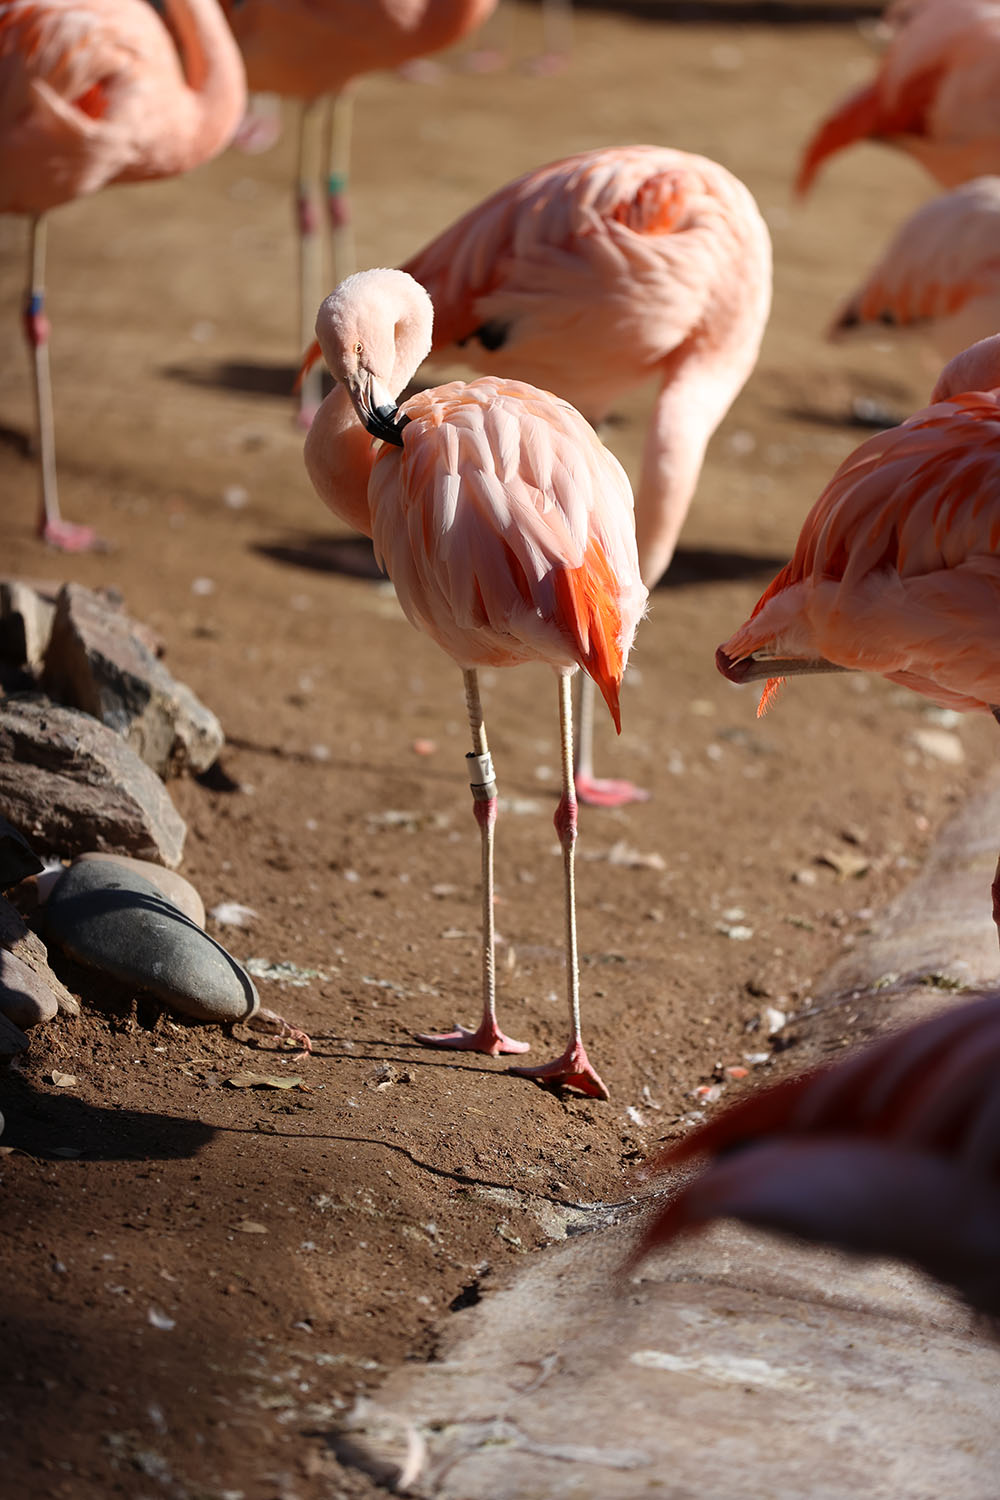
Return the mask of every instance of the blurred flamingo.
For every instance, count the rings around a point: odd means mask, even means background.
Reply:
[[[927,334],[941,355],[947,359],[1000,328],[1000,260],[996,251],[1000,240],[1000,177],[989,176],[974,179],[924,204],[903,223],[876,265],[844,304],[831,326],[831,338],[859,330],[911,329]]]
[[[491,377],[424,390],[397,408],[396,399],[431,347],[433,308],[415,280],[398,270],[375,270],[348,277],[321,305],[307,364],[323,355],[338,384],[319,409],[305,444],[305,464],[319,496],[341,518],[370,537],[411,623],[427,632],[462,668],[473,749],[467,760],[482,848],[483,1016],[477,1029],[419,1036],[426,1044],[489,1053],[522,1053],[528,1046],[500,1032],[496,1022],[493,908],[493,839],[498,797],[480,703],[477,667],[548,661],[558,675],[563,785],[555,822],[563,850],[570,1038],[564,1053],[551,1064],[513,1071],[604,1098],[608,1091],[588,1060],[581,1037],[574,878],[577,807],[573,781],[570,676],[579,667],[595,679],[619,728],[619,690],[633,636],[647,598],[638,570],[631,490],[623,469],[571,405],[522,383]]]
[[[243,65],[216,0],[166,0],[166,26],[151,6],[130,0],[6,0],[0,7],[0,211],[30,215],[29,281],[23,323],[33,359],[41,484],[40,535],[63,550],[84,550],[96,544],[94,530],[64,521],[58,503],[48,350],[49,325],[44,310],[45,214],[55,207],[110,184],[171,176],[189,170],[219,153],[230,140],[246,104]]]
[[[251,90],[301,100],[296,191],[296,219],[299,238],[300,348],[312,339],[312,325],[324,281],[317,185],[322,182],[331,230],[334,280],[339,282],[355,267],[348,194],[351,127],[355,84],[364,73],[395,68],[454,44],[478,27],[493,9],[497,0],[222,0],[244,58]],[[300,421],[307,427],[320,400],[319,370],[300,385]]]
[[[995,0],[893,0],[883,18],[890,38],[873,81],[852,93],[823,120],[805,149],[797,176],[796,192],[806,194],[823,162],[836,152],[859,141],[874,140],[896,147],[913,157],[942,185],[949,188],[979,175],[1000,171],[1000,7]]]
[[[1000,996],[991,995],[889,1036],[841,1062],[754,1093],[669,1148],[654,1165],[663,1170],[706,1156],[708,1165],[648,1221],[627,1265],[631,1271],[654,1250],[716,1218],[728,1218],[861,1254],[891,1256],[914,1264],[959,1290],[974,1308],[1000,1315],[1000,1094],[996,1084],[1000,1050]]]
[[[754,367],[770,306],[771,250],[766,226],[748,189],[723,167],[706,158],[667,148],[629,145],[582,153],[526,173],[473,208],[403,265],[429,291],[435,310],[434,357],[463,361],[476,370],[528,381],[563,396],[598,427],[614,403],[651,379],[660,389],[647,431],[636,503],[637,537],[643,580],[651,589],[667,569],[694,492],[709,439]],[[582,801],[609,806],[648,795],[626,781],[601,781],[594,776],[592,744],[593,688],[582,679],[576,787]]]
[[[758,712],[772,701],[782,674],[842,669],[874,670],[953,709],[1000,713],[1000,342],[995,335],[965,350],[944,368],[927,406],[898,427],[871,438],[842,464],[806,519],[794,555],[761,598],[749,620],[717,651],[719,669],[733,682],[768,679]],[[956,1285],[977,1305],[1000,1312],[1000,1098],[995,1079],[1000,1050],[1000,997],[951,1012],[841,1065],[760,1093],[696,1132],[661,1158],[660,1165],[747,1148],[719,1160],[650,1222],[634,1254],[633,1263],[682,1229],[726,1215],[851,1249],[904,1256]],[[993,918],[1000,930],[1000,863],[993,887]]]

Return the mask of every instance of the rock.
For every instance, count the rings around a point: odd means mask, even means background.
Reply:
[[[0,962],[7,952],[36,977],[36,983],[53,996],[60,1011],[73,1016],[79,1015],[80,1009],[78,1002],[50,968],[46,946],[35,932],[28,928],[20,914],[9,901],[0,896]],[[0,1003],[0,1012],[5,1008]],[[25,1024],[18,1020],[17,1025]]]
[[[106,598],[72,582],[61,589],[43,668],[43,685],[54,699],[86,711],[123,736],[145,763],[162,776],[175,775],[187,768],[197,773],[208,769],[216,760],[225,740],[218,720],[185,685],[175,680],[151,648],[148,633]]]
[[[97,850],[149,858],[172,867],[178,865],[187,829],[159,778],[118,735],[87,714],[58,706],[39,696],[24,696],[0,701],[0,812],[44,853],[71,855]]]
[[[55,887],[43,912],[46,936],[76,960],[121,981],[153,993],[181,1014],[200,1020],[222,1022],[248,1019],[260,1004],[251,978],[225,949],[187,917],[148,880],[129,867],[108,861],[82,860],[72,865]]]
[[[33,674],[40,672],[55,616],[55,599],[58,586],[33,586],[21,581],[9,579],[0,581],[0,658],[17,667],[23,667]]]
[[[0,816],[0,890],[6,890],[30,876],[38,875],[44,868],[43,862],[34,852],[20,831]]]
[[[24,1031],[42,1022],[51,1020],[58,1012],[57,997],[39,974],[24,963],[8,950],[0,949],[0,1013]]]
[[[192,921],[202,929],[205,925],[206,915],[203,902],[198,892],[192,884],[177,872],[150,861],[137,859],[126,856],[94,852],[78,855],[73,864],[92,861],[115,865],[132,871],[148,880]]]
[[[0,1012],[0,1057],[10,1058],[27,1049],[29,1045],[29,1039],[17,1026]]]

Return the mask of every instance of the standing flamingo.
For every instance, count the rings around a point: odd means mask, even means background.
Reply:
[[[896,1257],[915,1264],[959,1290],[976,1309],[1000,1315],[1000,1097],[996,1082],[1000,1050],[1000,996],[991,995],[896,1033],[842,1061],[752,1094],[668,1149],[655,1165],[666,1169],[702,1156],[709,1157],[708,1167],[650,1219],[628,1261],[631,1270],[655,1248],[713,1219],[725,1217],[862,1254]]]
[[[5,0],[0,7],[0,211],[30,215],[29,281],[23,323],[33,359],[41,484],[40,535],[63,550],[85,550],[97,542],[93,530],[64,521],[58,503],[48,350],[49,325],[44,309],[45,214],[53,208],[112,183],[131,182],[176,175],[212,158],[228,144],[245,106],[245,80],[241,59],[216,0],[166,0],[167,19],[183,50],[183,65],[171,32],[150,5],[130,0]]]
[[[971,180],[921,206],[901,226],[880,259],[839,311],[830,330],[832,338],[857,330],[891,327],[926,332],[944,358],[949,358],[1000,327],[1000,176],[987,176]]]
[[[491,377],[424,390],[397,408],[396,399],[431,347],[433,310],[429,297],[411,277],[398,270],[372,270],[349,277],[321,305],[307,365],[323,355],[338,384],[321,406],[305,443],[305,464],[319,496],[341,518],[370,537],[411,623],[427,632],[462,667],[473,748],[468,758],[474,810],[481,831],[483,922],[483,1016],[477,1029],[419,1036],[426,1044],[496,1054],[528,1050],[501,1032],[496,1023],[493,909],[493,842],[498,797],[480,703],[477,668],[541,660],[552,665],[558,675],[563,788],[555,820],[563,851],[570,1039],[562,1056],[546,1065],[513,1071],[606,1099],[607,1089],[589,1062],[581,1038],[574,884],[577,807],[572,770],[571,674],[580,666],[595,679],[619,728],[619,690],[633,636],[647,598],[638,570],[631,491],[623,469],[569,404],[523,383]]]
[[[765,592],[750,618],[717,652],[718,668],[733,682],[768,679],[758,713],[772,701],[783,674],[845,669],[874,670],[955,710],[1000,712],[1000,336],[991,336],[958,355],[942,371],[928,406],[897,427],[870,439],[842,464],[806,518],[792,559]],[[784,1084],[742,1103],[668,1152],[668,1163],[745,1144],[748,1149],[721,1160],[652,1221],[632,1261],[685,1227],[726,1214],[864,1251],[903,1254],[958,1285],[978,1305],[1000,1312],[1000,1100],[995,1069],[1000,1054],[1000,999],[981,1004],[954,1011],[831,1070]],[[994,918],[1000,930],[1000,862],[992,889]]]
[[[873,81],[851,94],[823,120],[805,149],[796,181],[796,193],[805,195],[823,162],[839,150],[863,140],[881,141],[913,156],[941,185],[949,188],[979,175],[1000,171],[1000,7],[995,0],[894,0],[883,17],[890,33],[888,45]]]
[[[296,191],[296,220],[299,238],[300,348],[312,340],[312,324],[324,280],[317,183],[323,182],[331,231],[335,282],[353,270],[354,254],[350,224],[348,178],[354,91],[357,80],[367,72],[395,68],[454,44],[478,27],[494,8],[497,0],[222,0],[245,61],[250,89],[301,100]],[[300,385],[300,421],[307,427],[320,400],[319,370]]]
[[[561,395],[598,427],[615,402],[648,380],[657,380],[660,389],[646,436],[636,503],[637,542],[643,580],[651,589],[667,569],[694,492],[708,441],[754,367],[770,307],[771,253],[767,228],[748,189],[721,165],[700,156],[662,147],[632,146],[589,151],[531,171],[482,201],[402,267],[427,288],[435,308],[434,356],[465,361],[478,371],[527,381]],[[609,806],[647,795],[629,783],[594,778],[592,744],[593,688],[582,680],[576,783],[581,801]]]

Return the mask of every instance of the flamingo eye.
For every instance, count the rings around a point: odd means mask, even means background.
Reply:
[[[354,352],[358,355],[362,354],[364,350],[363,342],[359,341],[354,344]]]

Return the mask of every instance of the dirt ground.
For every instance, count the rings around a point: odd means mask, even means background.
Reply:
[[[924,754],[910,737],[941,722],[918,697],[860,677],[794,683],[759,724],[752,695],[717,676],[712,656],[791,549],[803,514],[839,460],[866,434],[846,419],[857,395],[904,413],[926,400],[937,362],[918,347],[827,346],[822,327],[901,217],[932,191],[913,165],[874,146],[843,155],[800,208],[788,194],[797,152],[817,114],[869,70],[874,39],[854,24],[744,24],[649,21],[587,9],[577,17],[573,66],[556,78],[446,70],[435,85],[371,77],[357,110],[355,196],[359,264],[394,264],[488,191],[540,161],[608,143],[662,142],[716,156],[747,181],[771,226],[776,252],[774,313],[758,370],[713,442],[676,564],[642,627],[623,703],[624,731],[605,764],[653,789],[647,806],[582,813],[579,886],[585,1030],[591,1055],[613,1092],[609,1104],[559,1096],[507,1073],[504,1061],[422,1050],[411,1033],[477,1015],[478,844],[463,765],[466,737],[460,678],[452,663],[403,620],[388,585],[365,575],[365,552],[324,511],[306,479],[286,388],[298,350],[290,188],[294,131],[265,156],[227,155],[184,181],[112,190],[52,216],[49,296],[63,509],[114,543],[107,555],[61,558],[35,540],[29,390],[17,333],[25,225],[0,220],[2,323],[10,356],[0,371],[3,574],[110,586],[167,641],[167,663],[223,720],[225,778],[171,784],[189,829],[182,869],[210,906],[239,901],[256,912],[248,928],[209,926],[234,953],[317,972],[301,987],[260,979],[263,1001],[312,1033],[316,1054],[305,1064],[270,1038],[184,1023],[61,963],[85,1010],[34,1035],[26,1062],[2,1079],[4,1356],[0,1364],[0,1451],[9,1492],[24,1497],[311,1500],[375,1495],[373,1480],[338,1463],[332,1435],[345,1410],[399,1361],[433,1359],[439,1328],[543,1247],[557,1205],[622,1201],[642,1190],[636,1164],[700,1108],[699,1085],[741,1089],[723,1070],[774,1050],[749,1081],[812,1058],[808,1018],[769,1040],[758,1020],[764,1007],[800,1013],[833,957],[913,874],[936,830],[992,760],[995,736],[985,719],[948,725],[965,752],[959,764]],[[498,830],[501,1020],[542,1058],[563,1042],[560,864],[552,823],[558,766],[555,687],[543,668],[487,676],[487,723],[505,806]],[[635,476],[647,400],[622,411],[609,440]],[[289,1090],[236,1089],[225,1081],[245,1069],[305,1080]],[[511,6],[517,56],[532,52],[538,12]]]

